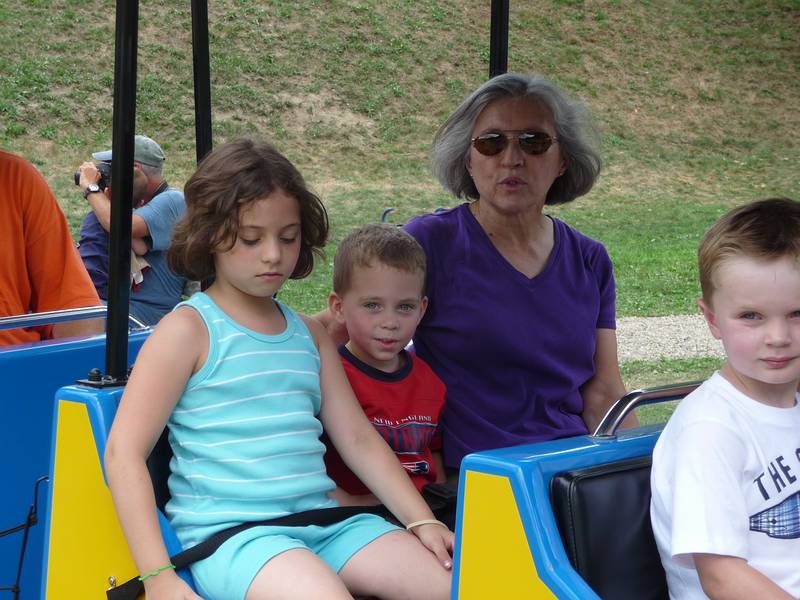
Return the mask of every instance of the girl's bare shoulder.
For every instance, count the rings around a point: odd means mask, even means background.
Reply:
[[[154,329],[148,342],[158,341],[159,345],[170,348],[180,348],[184,352],[205,347],[208,343],[208,334],[206,326],[200,314],[194,309],[189,306],[181,306],[164,316]]]

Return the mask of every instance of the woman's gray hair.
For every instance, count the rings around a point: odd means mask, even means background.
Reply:
[[[597,149],[597,137],[588,112],[581,103],[571,98],[553,83],[537,75],[507,73],[492,78],[469,96],[449,117],[435,135],[431,161],[432,173],[453,196],[475,199],[479,197],[478,191],[466,167],[470,151],[472,132],[479,115],[490,103],[507,98],[526,97],[540,102],[549,109],[552,114],[561,154],[566,164],[566,171],[554,181],[546,196],[546,204],[557,204],[569,202],[586,193],[591,189],[601,170],[602,161]]]

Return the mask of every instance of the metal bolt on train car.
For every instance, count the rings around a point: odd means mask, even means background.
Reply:
[[[133,598],[138,595],[137,572],[115,513],[101,464],[106,442],[126,380],[128,369],[151,330],[128,321],[133,145],[136,105],[138,1],[117,2],[113,129],[113,189],[110,240],[110,277],[106,335],[0,349],[0,377],[6,386],[8,401],[2,436],[6,443],[3,468],[6,492],[2,500],[0,531],[0,591],[16,599]],[[635,392],[618,401],[594,435],[467,455],[460,471],[453,575],[452,598],[462,600],[564,598],[666,598],[666,587],[649,527],[649,458],[661,428],[652,427],[617,433],[617,425],[637,404],[681,398],[693,388],[692,384]],[[191,1],[197,161],[212,148],[211,105],[207,2]],[[490,76],[507,71],[509,2],[491,1]],[[1,318],[0,329],[105,315],[103,308]],[[158,513],[164,541],[171,556],[183,550],[166,518]],[[641,534],[618,536],[620,530],[632,528]],[[191,573],[185,567],[180,574],[192,585]],[[164,464],[154,478],[165,482]]]

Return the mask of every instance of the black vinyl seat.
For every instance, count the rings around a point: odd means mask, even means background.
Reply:
[[[603,600],[668,600],[668,594],[665,574],[660,561],[650,522],[650,481],[651,457],[647,456],[561,473],[555,476],[551,483],[551,502],[567,556],[577,572]]]
[[[170,473],[170,463],[173,453],[168,440],[168,429],[165,428],[159,438],[152,450],[146,462],[151,478],[157,507],[162,513],[166,514],[165,507],[170,497],[168,486],[168,481]]]

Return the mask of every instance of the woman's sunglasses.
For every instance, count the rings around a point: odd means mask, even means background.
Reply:
[[[528,131],[523,132],[508,132],[516,135],[507,135],[507,133],[493,132],[482,135],[471,139],[472,144],[478,152],[486,156],[494,156],[503,152],[513,139],[517,140],[522,151],[529,155],[539,155],[545,153],[557,139],[544,132]]]

